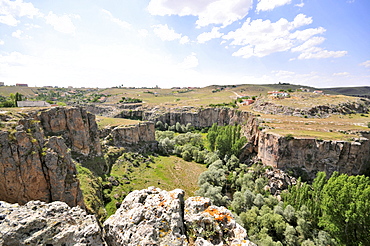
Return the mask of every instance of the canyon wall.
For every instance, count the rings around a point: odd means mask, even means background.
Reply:
[[[31,200],[38,200],[46,202],[59,201],[63,201],[72,206],[80,205],[84,206],[83,199],[78,180],[76,167],[72,159],[72,152],[81,155],[88,156],[101,155],[101,148],[99,139],[97,126],[95,120],[95,116],[80,108],[52,108],[52,109],[24,114],[22,118],[18,120],[17,125],[13,128],[3,129],[0,133],[0,143],[1,147],[0,164],[0,199],[7,202],[24,204]],[[14,121],[10,115],[5,121]]]
[[[356,142],[321,140],[306,138],[299,138],[289,139],[285,137],[265,132],[259,133],[258,148],[258,156],[262,161],[266,165],[272,166],[280,169],[295,168],[304,168],[310,173],[315,173],[318,171],[323,171],[330,175],[335,171],[352,175],[364,174],[370,166],[370,141],[366,138],[362,138]]]
[[[304,168],[310,173],[314,174],[318,171],[325,171],[329,176],[335,171],[352,175],[362,174],[366,172],[370,169],[370,132],[364,132],[360,133],[363,137],[359,140],[355,142],[337,141],[321,141],[316,139],[304,138],[295,138],[290,140],[278,135],[258,130],[258,118],[253,113],[227,108],[195,108],[191,107],[175,108],[166,109],[157,107],[152,109],[142,110],[130,110],[122,111],[117,117],[139,118],[145,120],[150,120],[155,122],[160,121],[169,125],[173,125],[177,122],[185,125],[189,123],[196,127],[208,127],[215,123],[219,125],[224,125],[241,124],[243,133],[247,137],[248,141],[242,152],[241,159],[246,160],[250,154],[256,155],[265,165],[267,165],[282,169],[297,168]],[[345,106],[332,109],[320,108],[314,108],[310,113],[315,114],[317,109],[323,113],[345,113],[349,110],[364,112],[368,110],[363,104],[346,104]],[[271,107],[271,113],[276,113],[277,108]],[[297,111],[299,115],[303,112]],[[294,113],[289,111],[288,114]]]
[[[155,126],[154,122],[141,122],[141,123],[134,125],[116,127],[110,131],[113,139],[113,142],[115,146],[119,146],[132,145],[137,144],[141,142],[152,142],[156,141],[155,138]]]

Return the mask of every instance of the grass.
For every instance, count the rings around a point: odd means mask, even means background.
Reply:
[[[278,115],[272,115],[260,114],[260,118],[264,123],[261,124],[266,128],[266,131],[282,135],[291,134],[295,137],[320,138],[326,140],[339,140],[350,141],[355,138],[360,138],[360,131],[369,131],[367,125],[370,120],[370,114],[335,115],[332,115],[327,118],[305,118],[292,116]]]
[[[193,196],[198,187],[197,183],[199,175],[206,170],[205,165],[198,164],[194,162],[187,162],[180,158],[175,156],[167,156],[152,157],[151,159],[134,156],[133,158],[128,160],[124,158],[114,164],[111,171],[111,176],[115,177],[122,185],[117,186],[113,186],[112,190],[105,190],[105,195],[110,197],[111,201],[105,205],[109,216],[116,211],[116,203],[121,203],[124,197],[131,191],[145,189],[151,186],[155,186],[168,191],[178,188],[185,190],[186,194],[186,197]]]
[[[128,125],[137,124],[141,121],[135,120],[126,119],[120,118],[113,118],[96,115],[96,120],[99,128],[101,129],[109,126],[112,127],[124,125]]]

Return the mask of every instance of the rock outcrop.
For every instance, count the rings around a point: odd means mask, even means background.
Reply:
[[[56,107],[48,110],[39,112],[36,117],[40,121],[46,136],[62,136],[65,140],[68,146],[76,153],[86,156],[95,154],[97,155],[101,155],[101,146],[99,140],[99,134],[97,125],[94,117],[96,116],[79,107],[65,108],[67,107]]]
[[[152,142],[156,141],[155,138],[155,126],[153,122],[142,122],[135,125],[131,125],[125,126],[115,127],[111,132],[112,137],[114,145],[117,146],[133,145],[142,142]]]
[[[71,208],[66,204],[62,202],[45,203],[38,201],[31,201],[23,206],[16,204],[11,204],[0,201],[0,245],[8,246],[15,245],[19,246],[26,245],[53,245],[57,246],[68,245],[83,245],[100,246],[105,245],[102,235],[102,231],[96,219],[93,215],[87,215],[85,211],[78,207]]]
[[[108,245],[171,245],[255,245],[247,240],[246,230],[236,223],[230,211],[221,207],[212,206],[210,200],[202,197],[193,197],[184,201],[184,191],[179,189],[168,192],[155,187],[151,187],[147,189],[130,193],[122,203],[120,208],[104,223],[105,235],[105,239]]]
[[[370,142],[368,138],[363,138],[358,141],[346,142],[348,141],[339,141],[321,140],[305,138],[298,138],[290,139],[271,133],[262,132],[259,134],[258,151],[258,156],[264,164],[283,170],[296,167],[305,169],[309,173],[314,174],[319,171],[323,171],[330,175],[335,171],[352,175],[363,174],[370,166]]]
[[[18,120],[18,125],[13,129],[9,129],[0,131],[0,199],[8,202],[24,204],[31,200],[38,200],[46,202],[59,201],[64,201],[70,206],[84,206],[82,195],[77,177],[77,171],[71,155],[71,150],[80,155],[101,155],[101,149],[94,115],[88,113],[80,108],[52,108],[52,109],[24,114],[22,119]]]

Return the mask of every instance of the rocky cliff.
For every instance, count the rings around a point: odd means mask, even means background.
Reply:
[[[101,149],[94,115],[88,113],[80,108],[53,108],[48,110],[28,113],[23,115],[18,121],[14,128],[3,129],[0,133],[0,143],[1,147],[0,164],[0,199],[8,202],[24,204],[31,200],[38,200],[47,202],[58,201],[63,201],[72,206],[80,205],[84,207],[82,195],[77,177],[77,171],[71,155],[71,150],[76,153],[82,155],[101,155]],[[10,115],[7,121],[15,120]]]
[[[359,140],[350,142],[344,141],[329,141],[305,138],[297,138],[291,139],[278,135],[265,132],[259,133],[258,150],[258,156],[262,161],[266,165],[272,166],[276,168],[283,169],[298,167],[306,169],[310,173],[315,173],[318,171],[323,171],[330,175],[335,171],[352,175],[364,174],[370,166],[370,141],[366,137]]]
[[[141,123],[134,125],[115,127],[115,128],[111,130],[111,135],[113,139],[113,142],[115,146],[121,146],[137,144],[141,142],[154,142],[155,140],[155,127],[154,122],[141,122]]]
[[[169,192],[153,187],[144,190],[131,192],[122,203],[120,209],[106,221],[102,231],[93,215],[88,215],[78,207],[71,208],[62,202],[54,202],[49,204],[37,201],[32,201],[23,206],[0,202],[0,245],[106,245],[110,246],[165,245],[189,245],[202,246],[211,245],[255,246],[255,244],[249,241],[245,229],[236,223],[230,211],[223,207],[212,206],[209,199],[201,197],[192,197],[184,201],[184,191],[178,189]]]
[[[157,107],[158,108],[123,111],[116,117],[138,118],[156,122],[160,121],[169,125],[173,125],[177,122],[185,125],[189,123],[196,127],[208,127],[215,123],[219,125],[241,124],[243,133],[249,140],[242,153],[241,160],[247,160],[251,154],[256,155],[262,160],[263,164],[283,169],[294,168],[303,168],[313,174],[319,171],[324,171],[329,175],[335,171],[352,175],[361,174],[370,169],[370,146],[369,144],[370,134],[363,131],[361,140],[355,142],[337,141],[323,141],[307,138],[292,139],[288,141],[285,137],[259,130],[257,117],[253,113],[227,108],[199,108],[187,107],[166,109]],[[311,108],[307,112],[296,109],[288,109],[282,106],[266,104],[256,105],[263,111],[269,110],[269,113],[297,114],[301,116],[302,113],[314,116],[318,113],[326,114],[333,113],[368,112],[368,105],[366,102],[362,103],[353,103],[355,102],[335,107],[326,106]]]
[[[98,128],[94,117],[96,116],[79,107],[66,108],[58,107],[44,111],[38,112],[35,118],[39,120],[46,136],[53,136],[55,135],[62,136],[65,140],[68,146],[76,153],[86,156],[94,154],[101,155],[101,146],[99,140]]]

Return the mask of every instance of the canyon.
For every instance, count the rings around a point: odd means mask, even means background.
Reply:
[[[75,163],[102,157],[109,146],[119,148],[135,148],[139,151],[156,150],[155,124],[160,121],[164,124],[173,125],[177,123],[184,125],[190,124],[199,129],[212,126],[213,124],[224,125],[240,124],[248,142],[244,147],[240,158],[246,162],[252,159],[261,161],[265,165],[284,170],[295,168],[304,169],[312,178],[319,171],[323,171],[330,175],[335,171],[352,175],[365,174],[370,168],[370,135],[368,131],[361,132],[361,138],[350,141],[324,140],[312,138],[291,138],[270,132],[260,127],[261,121],[255,113],[228,108],[202,108],[188,107],[166,108],[157,107],[151,108],[142,107],[127,109],[111,107],[89,108],[94,114],[87,111],[84,107],[57,107],[48,109],[20,113],[0,114],[4,126],[0,132],[0,144],[1,148],[0,165],[0,205],[0,231],[3,245],[11,245],[10,238],[21,238],[23,245],[38,242],[56,245],[67,245],[79,243],[81,245],[136,245],[140,244],[201,245],[255,245],[248,240],[245,230],[236,223],[230,211],[224,208],[212,206],[209,198],[193,197],[185,200],[183,190],[177,190],[168,192],[154,187],[128,194],[118,210],[104,223],[102,231],[96,218],[86,213],[84,201]],[[94,115],[102,112],[107,115],[119,118],[141,119],[138,124],[99,129]],[[203,234],[210,228],[215,228],[211,236]],[[110,168],[104,167],[105,172]]]

